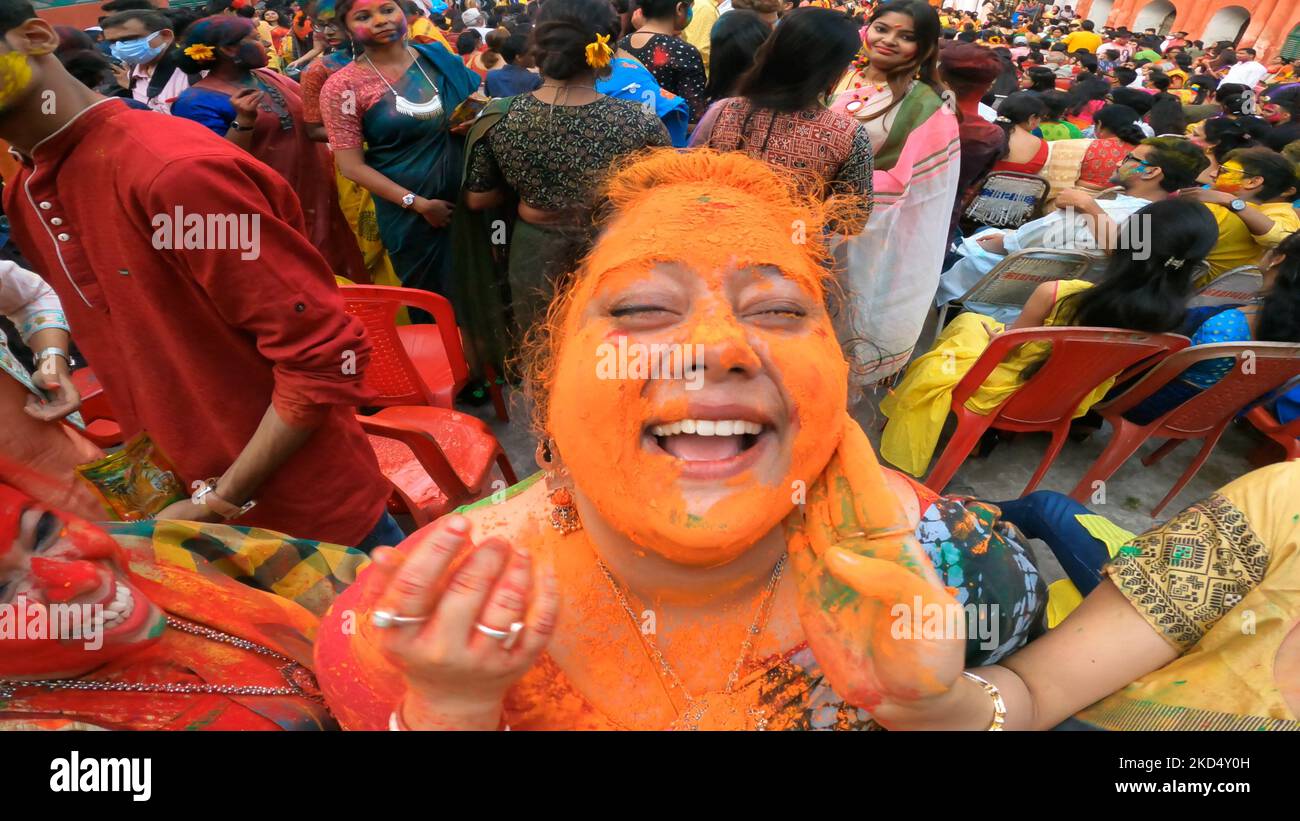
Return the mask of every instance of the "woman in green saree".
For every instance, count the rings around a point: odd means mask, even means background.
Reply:
[[[328,78],[321,92],[321,114],[340,172],[373,193],[380,235],[402,285],[447,295],[451,281],[450,223],[461,178],[461,144],[448,128],[452,113],[478,88],[479,78],[446,50],[434,45],[408,43],[405,16],[395,0],[340,0],[336,11],[352,39],[357,59]]]

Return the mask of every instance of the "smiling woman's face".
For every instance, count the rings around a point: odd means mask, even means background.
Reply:
[[[882,15],[868,26],[866,42],[872,64],[886,72],[910,64],[916,59],[918,48],[914,21],[910,16],[895,12],[891,12]]]
[[[820,273],[801,244],[800,228],[749,194],[716,186],[680,185],[656,188],[612,221],[586,262],[565,321],[550,400],[548,428],[580,494],[614,527],[642,546],[683,564],[713,566],[736,558],[778,524],[824,467],[839,442],[847,392],[847,367],[823,303]]]
[[[14,629],[12,634],[0,636],[0,677],[53,677],[77,675],[101,665],[154,639],[165,624],[162,612],[130,581],[123,552],[109,535],[88,522],[50,510],[13,488],[0,484],[0,604]],[[47,635],[55,620],[48,619],[52,605],[73,617],[69,606],[76,606],[76,618],[82,627],[82,638]],[[45,625],[37,630],[37,611],[43,611]],[[16,627],[21,620],[24,626],[21,632]]]

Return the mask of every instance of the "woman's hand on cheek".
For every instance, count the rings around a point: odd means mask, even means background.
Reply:
[[[790,533],[788,540],[793,568],[799,585],[798,610],[808,643],[834,691],[849,702],[869,711],[884,705],[912,704],[946,693],[965,667],[964,611],[944,588],[909,530],[869,537],[850,515],[838,521],[819,547],[816,532],[811,537]],[[811,520],[803,532],[811,532],[818,526]],[[927,625],[939,625],[939,630],[922,629]]]

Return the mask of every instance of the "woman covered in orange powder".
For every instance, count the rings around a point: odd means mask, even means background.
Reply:
[[[334,604],[317,641],[316,666],[331,706],[344,728],[585,729],[870,729],[872,708],[886,698],[915,698],[943,691],[967,658],[999,658],[1035,633],[1043,606],[1041,582],[1027,554],[990,508],[922,495],[903,478],[882,471],[863,432],[847,414],[848,368],[825,306],[830,275],[822,229],[828,220],[850,218],[845,201],[799,195],[795,180],[744,154],[653,152],[614,172],[597,201],[593,223],[599,233],[539,327],[528,368],[546,473],[515,487],[501,504],[481,504],[439,521],[393,551],[375,551],[376,566]],[[967,640],[894,641],[890,631],[918,629],[935,610],[984,613]],[[790,242],[790,225],[806,225],[807,243]],[[933,660],[952,647],[956,659]]]
[[[24,468],[0,463],[0,606],[5,611],[0,634],[0,729],[82,729],[323,730],[336,728],[310,671],[311,643],[325,608],[367,560],[358,550],[286,537],[270,531],[204,523],[154,520],[96,525],[41,503],[14,486],[40,487],[45,481]],[[79,628],[71,635],[50,634],[57,623]],[[238,581],[214,568],[240,568]]]

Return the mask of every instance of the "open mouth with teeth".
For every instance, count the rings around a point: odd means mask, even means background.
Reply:
[[[764,449],[764,445],[776,434],[771,425],[756,421],[743,419],[714,419],[688,418],[676,421],[657,423],[647,426],[643,439],[648,450],[663,453],[673,458],[684,473],[702,478],[716,478],[748,467]]]

